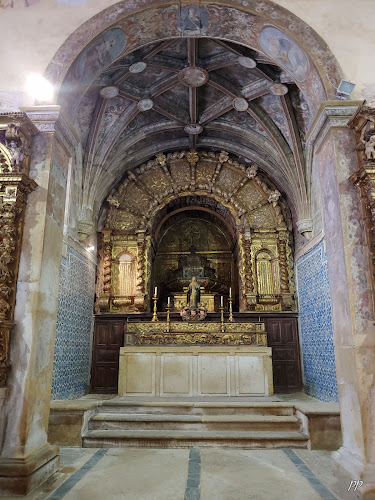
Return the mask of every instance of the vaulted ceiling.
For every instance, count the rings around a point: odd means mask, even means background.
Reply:
[[[71,112],[81,136],[84,192],[83,201],[85,205],[101,204],[128,169],[147,161],[157,153],[184,149],[225,150],[234,154],[242,161],[254,164],[269,175],[279,188],[286,194],[293,211],[306,201],[304,145],[304,136],[310,121],[309,108],[302,94],[289,75],[263,54],[233,43],[217,39],[191,37],[167,40],[146,46],[114,62],[76,100],[71,99]]]

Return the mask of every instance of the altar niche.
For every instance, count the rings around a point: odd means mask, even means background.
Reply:
[[[208,312],[219,311],[221,296],[228,297],[230,288],[235,302],[235,309],[238,310],[238,293],[234,292],[238,289],[238,246],[223,222],[213,214],[198,207],[192,208],[179,209],[166,218],[157,232],[156,249],[153,270],[153,280],[159,291],[159,309],[164,310],[169,296],[171,301],[171,311],[182,311],[187,306],[191,305],[188,300],[188,293],[190,284],[194,278],[197,283],[193,288],[198,288],[198,292],[194,289],[191,295],[197,296],[199,300],[194,302],[195,308],[201,307]]]

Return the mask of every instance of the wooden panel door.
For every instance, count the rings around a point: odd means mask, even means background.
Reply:
[[[297,327],[297,318],[266,318],[266,326],[268,346],[272,348],[273,371],[274,385],[275,392],[294,391],[302,390],[302,383],[299,346]]]
[[[120,320],[118,321],[102,321],[96,322],[94,331],[93,350],[92,372],[91,379],[91,392],[98,393],[117,393],[118,389],[119,349],[123,346],[124,328],[124,322]]]

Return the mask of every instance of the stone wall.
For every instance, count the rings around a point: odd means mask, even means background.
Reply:
[[[72,399],[83,395],[88,392],[90,377],[91,348],[93,321],[93,309],[95,286],[95,265],[70,246],[68,246],[67,257],[62,259],[60,281],[60,288],[57,317],[56,336],[54,359],[52,390],[52,399]]]
[[[298,259],[296,263],[299,306],[300,315],[299,320],[300,340],[303,360],[305,389],[306,393],[323,401],[338,401],[331,311],[331,304],[326,256],[324,251],[323,240],[307,253]]]

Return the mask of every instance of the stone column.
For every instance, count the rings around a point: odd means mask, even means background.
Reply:
[[[10,346],[10,370],[8,380],[8,392],[4,402],[4,425],[0,455],[0,495],[24,495],[46,480],[58,467],[58,448],[47,443],[47,434],[49,414],[60,268],[62,249],[67,170],[69,159],[78,141],[61,115],[59,105],[24,110],[39,131],[33,140],[30,156],[30,177],[38,186],[29,196],[24,221],[24,227],[17,286],[14,320],[15,325]]]
[[[343,438],[343,446],[332,455],[334,473],[346,491],[352,479],[364,482],[356,491],[359,498],[375,499],[375,330],[371,301],[372,285],[370,281],[369,264],[370,254],[365,232],[359,189],[353,184],[351,177],[359,169],[353,131],[348,128],[347,123],[361,102],[335,101],[323,103],[307,135],[307,145],[319,169],[318,177],[321,185],[324,228],[330,286],[337,376]]]

